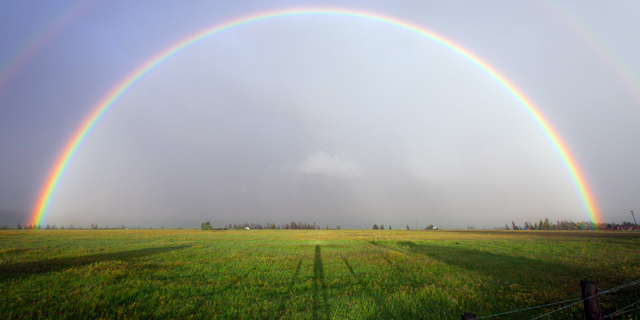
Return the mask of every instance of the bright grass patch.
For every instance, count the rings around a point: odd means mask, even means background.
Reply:
[[[483,316],[580,297],[579,280],[595,281],[602,291],[640,278],[640,233],[630,232],[503,231],[297,230],[202,231],[198,230],[7,230],[0,233],[0,314],[6,319],[65,318],[284,319],[401,319],[405,318],[460,319],[460,312],[467,311]],[[620,309],[640,299],[640,284],[599,297],[605,315]],[[546,319],[584,319],[581,303],[551,315]],[[501,319],[529,319],[556,309],[559,305],[497,317]],[[638,314],[630,313],[632,320]]]

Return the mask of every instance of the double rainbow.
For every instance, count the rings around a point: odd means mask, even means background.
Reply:
[[[488,74],[509,91],[512,96],[517,99],[533,118],[545,133],[560,156],[563,162],[568,169],[582,199],[590,220],[597,222],[601,221],[593,196],[577,163],[557,133],[533,103],[512,83],[494,68],[466,49],[446,38],[415,24],[379,14],[361,11],[331,8],[308,8],[304,9],[290,9],[265,12],[244,16],[218,24],[196,33],[180,41],[161,52],[143,64],[132,72],[103,98],[93,109],[67,143],[47,177],[45,183],[40,192],[31,216],[30,224],[41,225],[46,217],[48,207],[61,178],[75,153],[93,127],[118,98],[140,79],[161,63],[185,49],[208,37],[232,28],[260,21],[303,15],[329,15],[363,19],[382,23],[424,36],[452,50],[456,53],[474,63]]]

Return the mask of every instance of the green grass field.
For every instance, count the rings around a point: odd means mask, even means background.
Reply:
[[[6,230],[0,232],[0,317],[4,319],[71,318],[121,318],[300,319],[401,319],[405,318],[460,319],[460,313],[467,310],[482,316],[580,297],[579,280],[594,280],[602,291],[640,278],[640,232],[471,231],[330,230],[324,231],[265,230],[231,231],[169,230]],[[605,316],[640,299],[640,284],[599,297]],[[584,319],[581,302],[543,319]],[[489,319],[530,319],[559,307],[552,306]],[[636,311],[624,314],[624,319],[639,317]]]

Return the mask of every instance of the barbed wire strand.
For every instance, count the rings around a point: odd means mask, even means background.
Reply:
[[[496,314],[485,316],[479,317],[476,319],[487,318],[507,314],[519,312],[533,309],[540,308],[553,305],[560,304],[573,301],[580,299],[581,298],[575,298],[573,299],[567,300],[559,302],[558,302],[532,307],[516,310],[504,312]]]
[[[635,280],[619,286],[609,289],[597,294],[597,295],[604,294],[624,288],[635,285],[640,283],[640,278],[639,280]]]
[[[627,313],[628,312],[639,310],[640,310],[640,306],[639,308],[637,308],[625,311],[621,313],[614,315],[616,316]]]
[[[533,320],[538,319],[548,315],[564,309],[571,306],[597,296],[616,291],[620,289],[635,285],[639,283],[640,283],[640,280],[636,280],[625,284],[600,292],[595,295],[586,298],[563,307],[549,312],[540,316],[530,319]]]
[[[600,292],[595,295],[578,301],[580,298],[576,298],[558,302],[526,308],[510,311],[500,313],[486,316],[479,317],[476,319],[488,318],[496,316],[502,315],[524,311],[534,309],[540,308],[553,305],[574,301],[576,302],[555,310],[549,312],[538,317],[531,319],[532,320],[540,318],[550,314],[561,310],[578,303],[597,296],[611,292],[640,283],[640,279],[638,279],[616,287]],[[617,311],[618,312],[627,308],[631,306],[631,305]]]
[[[563,307],[549,312],[537,317],[530,319],[533,320],[538,319],[548,315],[564,309],[579,303],[584,301],[593,297],[594,296],[590,296],[590,297],[583,299],[580,300],[570,304]]]
[[[617,315],[624,314],[624,313],[640,309],[640,308],[633,309],[625,311],[626,312],[620,312],[630,307],[639,303],[640,303],[640,300],[637,301],[627,306],[612,313],[601,318],[606,318]]]

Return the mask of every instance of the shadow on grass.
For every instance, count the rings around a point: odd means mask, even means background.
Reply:
[[[388,297],[397,291],[399,287],[403,287],[407,285],[415,287],[415,280],[411,276],[406,274],[404,270],[396,265],[391,274],[386,275],[398,281],[392,282],[373,284],[372,279],[368,279],[366,273],[357,274],[347,259],[347,257],[343,257],[343,261],[351,274],[358,289],[353,298],[358,299],[370,299],[373,303],[370,310],[370,314],[361,316],[362,319],[425,319],[431,312],[422,312],[431,306],[423,306],[426,308],[413,308],[402,303],[396,303]],[[391,266],[395,265],[390,261],[383,257],[382,259],[387,261]]]
[[[498,254],[475,249],[465,248],[461,246],[442,246],[430,244],[418,244],[408,241],[402,241],[397,244],[406,248],[409,253],[420,254],[469,271],[489,276],[497,281],[492,284],[504,294],[498,298],[502,301],[513,301],[513,305],[529,306],[516,299],[510,293],[527,294],[539,304],[573,298],[580,296],[579,280],[589,280],[598,282],[598,278],[609,277],[597,270],[576,262],[572,265],[502,254]],[[574,306],[551,317],[554,318],[572,318],[576,313]],[[558,306],[552,306],[537,310],[530,314],[540,314],[558,308]],[[504,315],[505,319],[522,319],[522,314]],[[508,310],[495,309],[491,312],[503,312]],[[518,284],[517,288],[510,288],[514,284]],[[492,286],[488,282],[485,286]],[[605,299],[611,295],[604,295]]]
[[[324,272],[324,268],[321,256],[321,249],[320,245],[316,245],[314,259],[311,292],[311,309],[313,319],[329,319],[329,312],[328,299]],[[300,275],[303,260],[301,258],[297,264],[295,271],[288,286],[289,287],[286,293],[278,294],[280,300],[278,306],[278,313],[275,317],[279,318],[285,315],[294,316],[288,312],[295,312],[295,310],[287,310],[287,303],[293,299],[296,294],[305,294],[308,289],[306,288],[295,288],[300,281]]]
[[[351,266],[346,258],[347,257],[343,257],[343,259],[345,263],[345,264],[348,268],[352,276],[357,279],[357,276],[355,272]]]
[[[297,265],[295,273],[293,279],[292,277],[291,286],[292,286],[297,282],[300,272],[302,264],[302,259],[300,259]]]
[[[321,257],[321,249],[320,245],[316,245],[315,248],[314,265],[313,269],[314,273],[313,278],[313,296],[314,300],[313,307],[313,311],[314,319],[329,319],[328,311],[327,296],[323,265]]]
[[[124,261],[131,260],[142,257],[186,248],[189,245],[179,245],[181,246],[158,247],[134,250],[95,254],[86,256],[52,259],[38,261],[18,263],[0,266],[0,281],[11,280],[9,279],[51,272],[55,272],[64,270],[70,268],[83,266],[98,262],[119,260]]]
[[[522,257],[507,255],[497,254],[479,250],[460,247],[454,247],[422,244],[418,244],[408,241],[397,242],[400,246],[405,247],[412,253],[424,255],[468,270],[491,275],[503,279],[513,279],[514,273],[520,274],[524,277],[529,278],[534,274],[545,274],[552,273],[556,275],[570,276],[577,277],[581,275],[586,276],[590,270],[580,266],[571,266]]]
[[[398,261],[393,261],[385,254],[399,250],[412,254],[422,255],[468,271],[475,272],[479,275],[489,276],[491,280],[482,284],[483,290],[502,293],[499,304],[492,298],[487,299],[485,303],[508,305],[508,300],[521,305],[511,293],[525,294],[536,301],[547,301],[552,302],[574,297],[579,294],[578,284],[580,280],[593,279],[599,273],[587,267],[579,265],[566,265],[549,261],[493,253],[457,246],[452,247],[432,244],[419,244],[408,241],[399,241],[398,247],[380,242],[368,242],[381,250],[379,259],[387,262],[391,267],[388,280],[381,289],[389,293],[395,292],[397,288],[409,287],[420,290],[426,286],[441,287],[444,295],[455,293],[457,289],[444,287],[442,283],[414,273],[411,268]],[[420,305],[408,306],[390,301],[377,290],[364,287],[360,292],[372,298],[378,307],[371,318],[423,318],[427,313],[435,318],[440,317],[448,318],[448,315],[440,314],[443,310],[460,306],[446,306],[447,299],[437,301],[444,306],[435,306],[430,303]],[[493,313],[508,311],[500,309],[488,308],[473,301],[462,306],[478,312]],[[507,319],[519,319],[519,315]],[[445,279],[449,275],[441,274]],[[359,283],[366,284],[365,280]]]

